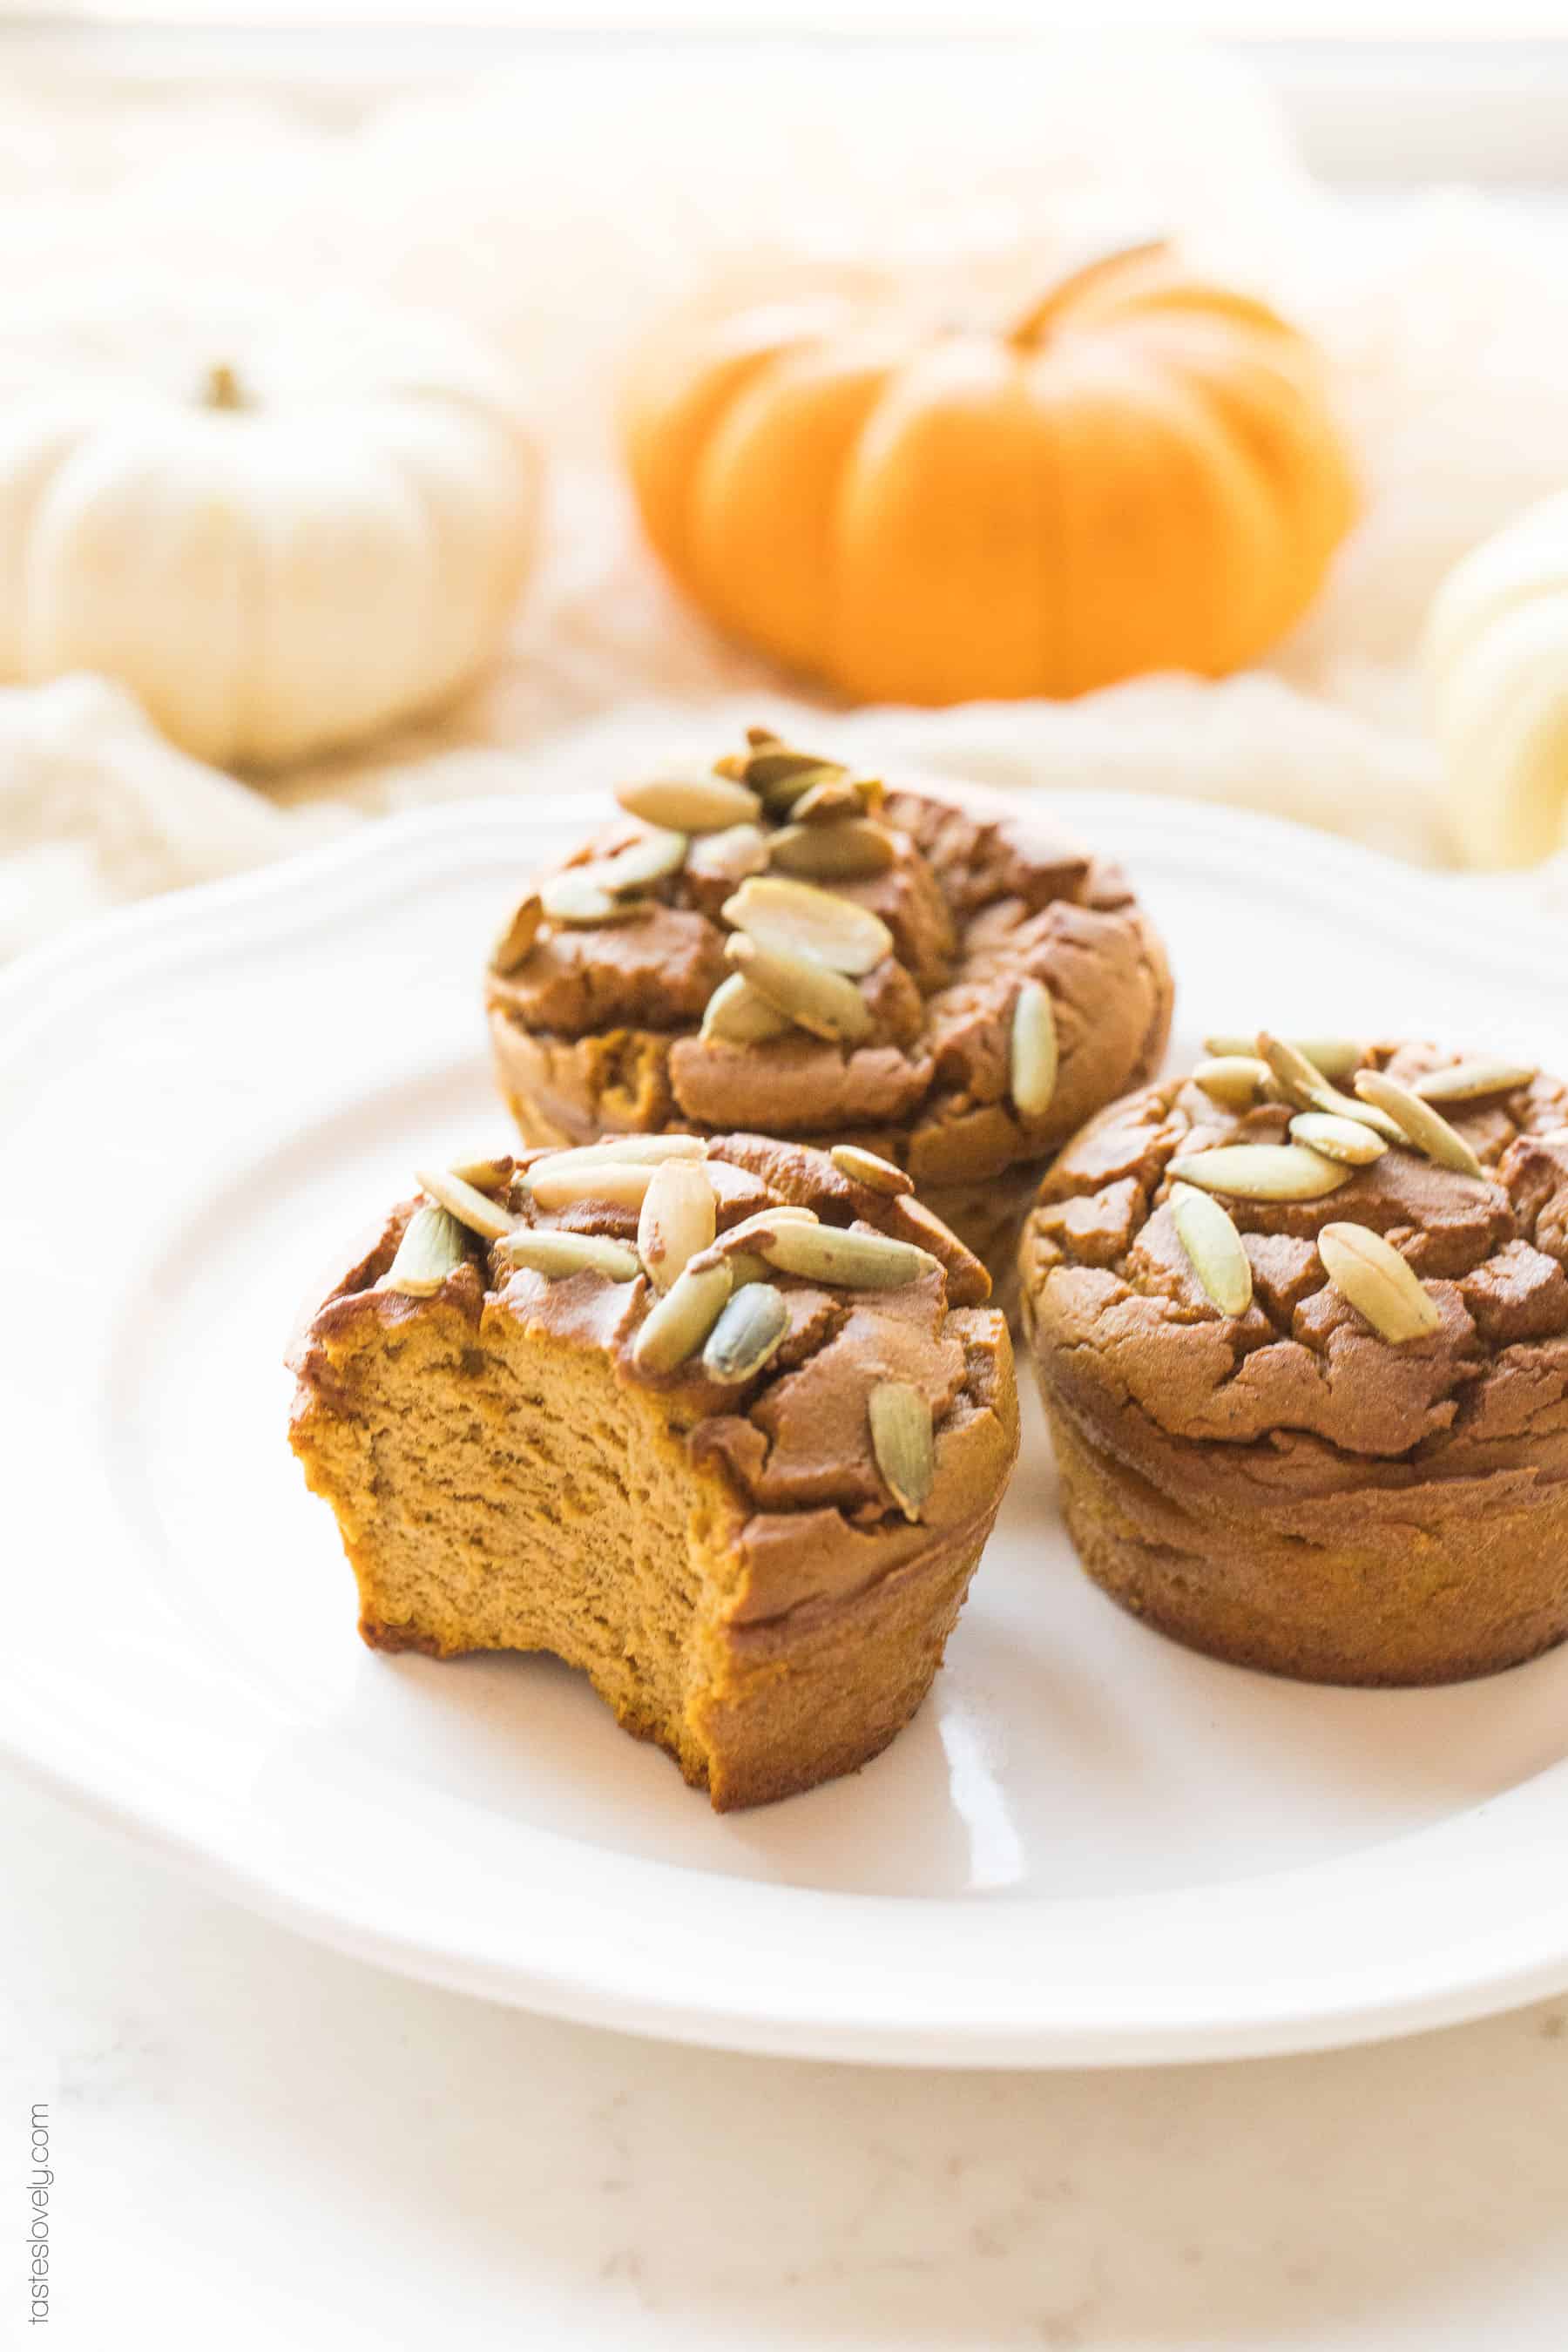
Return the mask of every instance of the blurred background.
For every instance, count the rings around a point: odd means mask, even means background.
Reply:
[[[1568,45],[1561,5],[1044,7],[1010,0],[467,5],[453,15],[394,0],[35,3],[0,8],[0,244],[11,294],[0,322],[0,952],[12,952],[104,906],[264,860],[385,811],[438,798],[600,784],[665,743],[727,740],[737,714],[800,725],[803,703],[859,755],[1012,782],[1178,793],[1268,808],[1426,864],[1529,870],[1534,892],[1561,893],[1568,794]],[[1356,478],[1356,507],[1320,576],[1299,565],[1266,645],[1223,647],[1202,677],[1179,630],[1167,644],[1113,558],[1120,515],[1169,494],[1176,606],[1200,593],[1241,530],[1208,446],[1214,414],[1133,467],[1127,398],[1103,385],[1063,478],[1073,525],[1037,520],[1030,551],[1065,609],[1095,614],[1100,660],[1081,677],[1055,645],[1037,681],[892,668],[897,692],[858,692],[834,644],[805,659],[699,562],[664,549],[626,420],[629,380],[647,424],[650,347],[699,381],[701,343],[756,304],[820,299],[898,320],[918,357],[955,322],[1002,349],[1004,330],[1087,257],[1169,239],[1189,279],[1289,320]],[[1288,502],[1322,461],[1257,444],[1257,346],[1159,360],[1204,398]],[[995,420],[909,492],[921,556],[983,502]],[[784,533],[801,460],[787,448],[761,487],[755,551]],[[838,577],[820,589],[844,635],[868,626]],[[993,532],[1022,504],[1009,482]]]

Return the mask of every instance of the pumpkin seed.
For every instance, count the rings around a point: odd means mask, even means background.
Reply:
[[[1405,1139],[1397,1124],[1375,1106],[1369,1108],[1331,1086],[1323,1073],[1297,1046],[1261,1032],[1256,1044],[1286,1101],[1298,1110],[1313,1110],[1324,1116],[1344,1118],[1372,1129],[1389,1141],[1401,1142]]]
[[[616,898],[643,890],[680,869],[687,856],[687,841],[685,833],[660,829],[652,829],[594,868],[603,887]]]
[[[749,726],[744,731],[745,740],[752,750],[759,749],[765,745],[782,745],[783,740],[775,731],[765,726]]]
[[[854,982],[807,957],[766,949],[742,932],[726,941],[726,953],[752,990],[797,1026],[826,1041],[857,1044],[869,1034],[873,1024],[869,1008]]]
[[[708,1001],[700,1026],[700,1036],[740,1045],[766,1042],[788,1032],[794,1025],[788,1017],[775,1010],[766,998],[759,994],[738,971],[724,980]]]
[[[724,1384],[737,1384],[751,1378],[763,1368],[776,1350],[789,1328],[790,1313],[782,1292],[763,1280],[736,1289],[721,1310],[703,1349],[703,1369],[710,1378]]]
[[[1297,1115],[1289,1121],[1289,1132],[1294,1139],[1329,1159],[1355,1167],[1369,1165],[1386,1152],[1387,1141],[1359,1119],[1310,1110]]]
[[[1394,1119],[1404,1132],[1402,1139],[1407,1139],[1434,1162],[1483,1181],[1486,1173],[1475,1152],[1447,1121],[1408,1087],[1382,1072],[1362,1072],[1354,1080],[1357,1096]]]
[[[758,1235],[756,1252],[779,1271],[849,1288],[883,1289],[901,1287],[941,1267],[938,1260],[921,1248],[887,1235],[813,1223],[787,1222]]]
[[[624,1208],[641,1208],[658,1171],[656,1165],[607,1159],[579,1159],[574,1154],[563,1156],[562,1161],[542,1162],[531,1173],[531,1196],[538,1208],[550,1213],[585,1201],[600,1202]],[[677,1161],[667,1165],[689,1164]]]
[[[1351,1170],[1300,1146],[1232,1145],[1173,1158],[1166,1171],[1173,1181],[1185,1181],[1209,1192],[1254,1201],[1302,1202],[1324,1197],[1350,1181]]]
[[[1192,1073],[1193,1082],[1214,1101],[1232,1110],[1246,1110],[1255,1107],[1271,1077],[1268,1064],[1252,1055],[1238,1055],[1217,1057],[1198,1063]]]
[[[907,1172],[891,1162],[867,1150],[852,1144],[839,1144],[831,1148],[830,1158],[842,1174],[880,1194],[891,1197],[908,1194],[913,1191],[913,1181]]]
[[[935,1454],[931,1409],[922,1391],[905,1382],[882,1381],[871,1390],[868,1400],[868,1417],[875,1457],[881,1478],[908,1521],[918,1521],[935,1480]]]
[[[1253,1300],[1253,1280],[1251,1267],[1239,1232],[1220,1202],[1189,1183],[1178,1182],[1171,1189],[1170,1204],[1177,1234],[1198,1282],[1213,1304],[1227,1316],[1244,1316]]]
[[[1537,1076],[1537,1066],[1477,1056],[1425,1075],[1415,1081],[1413,1091],[1426,1102],[1469,1102],[1515,1089],[1530,1083]]]
[[[1398,1346],[1426,1336],[1438,1328],[1441,1318],[1437,1305],[1403,1255],[1379,1234],[1353,1223],[1335,1223],[1325,1225],[1318,1236],[1318,1253],[1332,1286],[1361,1313],[1381,1339]]]
[[[654,1169],[642,1202],[637,1238],[638,1252],[647,1274],[658,1290],[668,1290],[693,1256],[711,1246],[715,1236],[717,1204],[712,1183],[701,1161],[676,1159],[666,1160]]]
[[[893,952],[893,940],[886,925],[867,908],[809,882],[769,877],[748,878],[721,908],[725,919],[763,947],[788,956],[807,958],[830,971],[858,977],[868,972]]]
[[[766,871],[770,859],[772,837],[754,823],[745,823],[698,836],[688,851],[686,873],[699,878],[738,884],[750,876]]]
[[[1301,1109],[1311,1108],[1315,1097],[1328,1084],[1326,1074],[1294,1045],[1261,1031],[1256,1040],[1257,1051],[1281,1088],[1287,1099]]]
[[[613,897],[602,882],[603,866],[583,866],[565,869],[542,884],[540,894],[542,913],[553,922],[575,928],[594,928],[630,919],[641,910],[634,904]]]
[[[1311,1038],[1294,1038],[1287,1042],[1324,1077],[1331,1080],[1349,1076],[1364,1059],[1365,1048],[1361,1043],[1339,1037],[1325,1036]],[[1248,1057],[1258,1052],[1258,1033],[1243,1035],[1213,1035],[1205,1039],[1205,1053],[1218,1058]]]
[[[807,1207],[782,1203],[752,1213],[719,1234],[714,1246],[721,1254],[731,1255],[739,1250],[740,1245],[771,1234],[782,1223],[816,1224],[818,1213]]]
[[[446,1208],[429,1203],[416,1209],[401,1236],[394,1259],[376,1287],[416,1297],[434,1296],[468,1256],[464,1227]]]
[[[607,1136],[591,1144],[553,1151],[534,1163],[535,1175],[547,1168],[556,1171],[574,1164],[599,1163],[607,1160],[656,1164],[672,1159],[700,1160],[708,1156],[707,1139],[680,1131]]]
[[[734,1278],[726,1260],[710,1255],[702,1263],[687,1265],[668,1291],[656,1302],[638,1331],[632,1350],[634,1365],[647,1373],[673,1372],[704,1344],[731,1293]]]
[[[686,834],[712,833],[755,820],[758,811],[757,796],[745,786],[713,774],[694,772],[686,775],[668,773],[624,785],[616,789],[616,798],[622,808],[650,825]]]
[[[896,848],[892,835],[882,826],[869,820],[855,818],[829,824],[792,823],[772,836],[771,850],[772,864],[787,874],[842,880],[865,878],[888,870],[894,862]]]
[[[1025,979],[1014,1004],[1010,1035],[1010,1093],[1020,1117],[1027,1120],[1038,1119],[1048,1110],[1055,1090],[1058,1067],[1058,1043],[1053,1004],[1047,989],[1037,979]]]
[[[424,1192],[461,1223],[489,1241],[496,1240],[511,1231],[514,1221],[509,1211],[497,1204],[463,1178],[448,1171],[416,1171],[416,1180]]]
[[[510,1182],[514,1162],[509,1158],[479,1158],[450,1163],[448,1172],[486,1193]]]
[[[861,782],[848,776],[834,776],[823,783],[813,785],[795,802],[789,814],[795,824],[816,825],[831,824],[844,818],[862,818],[868,812],[868,793]]]
[[[613,1282],[633,1281],[642,1270],[634,1251],[625,1244],[603,1236],[560,1230],[521,1227],[507,1235],[497,1248],[513,1267],[537,1272],[549,1279],[564,1278],[585,1271],[599,1275]]]
[[[507,977],[521,968],[531,952],[543,911],[539,895],[531,892],[516,908],[507,927],[496,942],[490,956],[490,968],[498,976]]]
[[[789,805],[815,785],[840,778],[847,772],[841,763],[824,760],[820,755],[794,750],[773,740],[754,748],[745,761],[745,782],[762,793],[765,804],[771,808]]]

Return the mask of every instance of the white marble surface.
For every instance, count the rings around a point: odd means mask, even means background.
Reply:
[[[553,2024],[421,1988],[320,1950],[208,1896],[10,1776],[0,1776],[0,2123],[12,2118],[0,2179],[20,2242],[27,2107],[52,2104],[57,2315],[47,2336],[25,2326],[21,2268],[0,2261],[0,2343],[105,2352],[414,2352],[451,2346],[707,2352],[1045,2347],[1082,2352],[1558,2352],[1568,2331],[1568,2001],[1418,2041],[1310,2059],[1102,2075],[884,2073],[687,2052]]]

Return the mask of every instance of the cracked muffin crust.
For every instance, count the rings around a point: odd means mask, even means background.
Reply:
[[[1568,1633],[1568,1088],[1517,1067],[1456,1080],[1453,1055],[1410,1043],[1351,1049],[1338,1109],[1286,1098],[1294,1064],[1278,1049],[1251,1103],[1232,1063],[1205,1066],[1229,1108],[1189,1077],[1146,1088],[1094,1118],[1059,1158],[1026,1224],[1021,1253],[1024,1319],[1056,1445],[1068,1523],[1085,1568],[1114,1598],[1166,1633],[1215,1655],[1304,1679],[1410,1685],[1471,1677],[1527,1659]],[[1448,1166],[1416,1150],[1396,1123],[1324,1173],[1280,1166],[1312,1138],[1348,1150],[1332,1127],[1406,1097],[1427,1097],[1458,1146],[1433,1136]],[[1226,1234],[1213,1255],[1184,1186],[1227,1181],[1238,1165],[1262,1198],[1214,1189],[1246,1255],[1239,1290],[1225,1311],[1198,1270],[1225,1296]],[[1266,1155],[1245,1164],[1205,1158],[1239,1145]]]
[[[526,894],[487,974],[487,1004],[498,1083],[526,1141],[577,1145],[604,1131],[752,1129],[816,1143],[854,1140],[897,1163],[1010,1293],[1021,1221],[1049,1154],[1098,1108],[1157,1069],[1168,1034],[1173,990],[1161,941],[1120,870],[1058,836],[1039,813],[965,787],[889,788],[752,730],[747,750],[715,762],[713,773],[624,788],[627,814]],[[1030,982],[1045,1001],[1047,1067],[1024,1089],[1015,1085],[1019,996]],[[860,909],[861,937],[843,956],[801,917],[803,889]],[[754,956],[757,943],[832,969],[826,1005],[814,1001],[810,976]],[[721,797],[704,811],[702,786]]]
[[[984,1269],[882,1164],[737,1134],[624,1140],[582,1154],[539,1152],[422,1176],[426,1197],[399,1206],[297,1338],[291,1442],[312,1489],[330,1500],[357,1578],[366,1642],[444,1657],[482,1648],[547,1649],[584,1670],[626,1730],[660,1743],[719,1810],[770,1801],[859,1767],[892,1738],[924,1698],[993,1524],[1017,1449],[1012,1350]]]

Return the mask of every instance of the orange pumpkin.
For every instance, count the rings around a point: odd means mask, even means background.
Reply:
[[[1156,668],[1220,675],[1253,660],[1303,613],[1353,515],[1352,475],[1311,344],[1259,299],[1191,276],[1163,245],[1115,255],[1068,278],[1008,333],[901,330],[840,302],[749,310],[647,354],[633,377],[624,415],[629,468],[649,540],[679,584],[731,635],[861,699],[938,704],[973,698],[1068,696]]]

